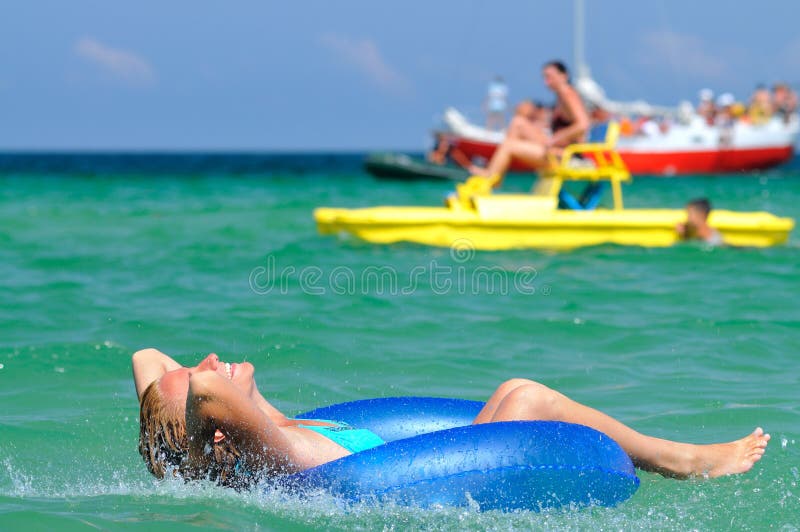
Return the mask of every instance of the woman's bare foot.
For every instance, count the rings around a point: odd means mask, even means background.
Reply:
[[[741,439],[728,443],[697,446],[697,453],[694,460],[694,464],[690,476],[709,478],[713,478],[727,475],[744,473],[750,470],[763,456],[770,438],[770,434],[765,434],[762,428],[758,427],[749,435]]]

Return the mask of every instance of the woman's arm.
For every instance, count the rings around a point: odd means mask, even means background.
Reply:
[[[166,372],[183,367],[167,355],[153,348],[141,349],[132,355],[132,361],[133,373],[137,395],[140,401],[143,392],[153,381],[159,378]]]
[[[210,451],[216,429],[227,438],[231,438],[244,456],[249,467],[274,473],[293,472],[305,468],[298,464],[297,445],[285,432],[262,411],[258,403],[246,395],[231,382],[215,372],[205,371],[190,376],[186,407],[186,425],[189,438],[189,454],[190,466],[201,470],[207,470],[212,456]]]

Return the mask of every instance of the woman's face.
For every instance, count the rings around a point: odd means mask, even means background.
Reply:
[[[254,371],[253,365],[248,362],[236,363],[228,363],[220,361],[218,355],[211,353],[196,366],[192,367],[183,367],[166,373],[160,378],[159,385],[163,397],[170,402],[174,401],[184,408],[189,386],[189,379],[193,374],[206,371],[212,371],[229,380],[238,388],[245,392],[249,396],[255,388],[253,379]]]
[[[561,72],[556,67],[549,65],[543,68],[542,72],[544,83],[550,90],[554,91],[561,85],[567,82],[567,76]]]

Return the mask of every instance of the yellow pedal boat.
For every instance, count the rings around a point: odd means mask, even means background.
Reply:
[[[319,208],[313,213],[320,232],[324,234],[348,233],[372,243],[411,242],[440,247],[462,246],[474,249],[493,250],[520,248],[569,249],[606,243],[650,247],[669,246],[681,241],[675,226],[686,221],[686,210],[664,209],[623,209],[621,183],[630,181],[630,174],[614,148],[619,126],[612,123],[608,128],[605,142],[570,145],[559,160],[552,160],[549,169],[541,173],[532,194],[496,194],[492,192],[497,180],[475,176],[462,183],[442,207],[385,206],[359,209]],[[785,243],[794,225],[794,219],[778,217],[768,212],[742,212],[712,210],[708,224],[720,232],[725,243],[734,246],[765,247]],[[568,180],[588,182],[586,197],[579,201],[562,192],[562,183]],[[613,209],[592,208],[605,184],[610,184],[613,194]],[[574,208],[563,208],[565,202]]]

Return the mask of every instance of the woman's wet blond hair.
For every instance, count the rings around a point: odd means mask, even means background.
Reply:
[[[140,433],[138,449],[149,471],[157,478],[162,479],[169,473],[187,480],[207,479],[224,486],[238,488],[248,487],[255,478],[237,467],[242,455],[228,437],[212,444],[213,458],[207,471],[199,471],[188,467],[188,437],[186,432],[185,415],[178,405],[165,400],[159,386],[159,379],[151,383],[142,394],[140,404]]]

